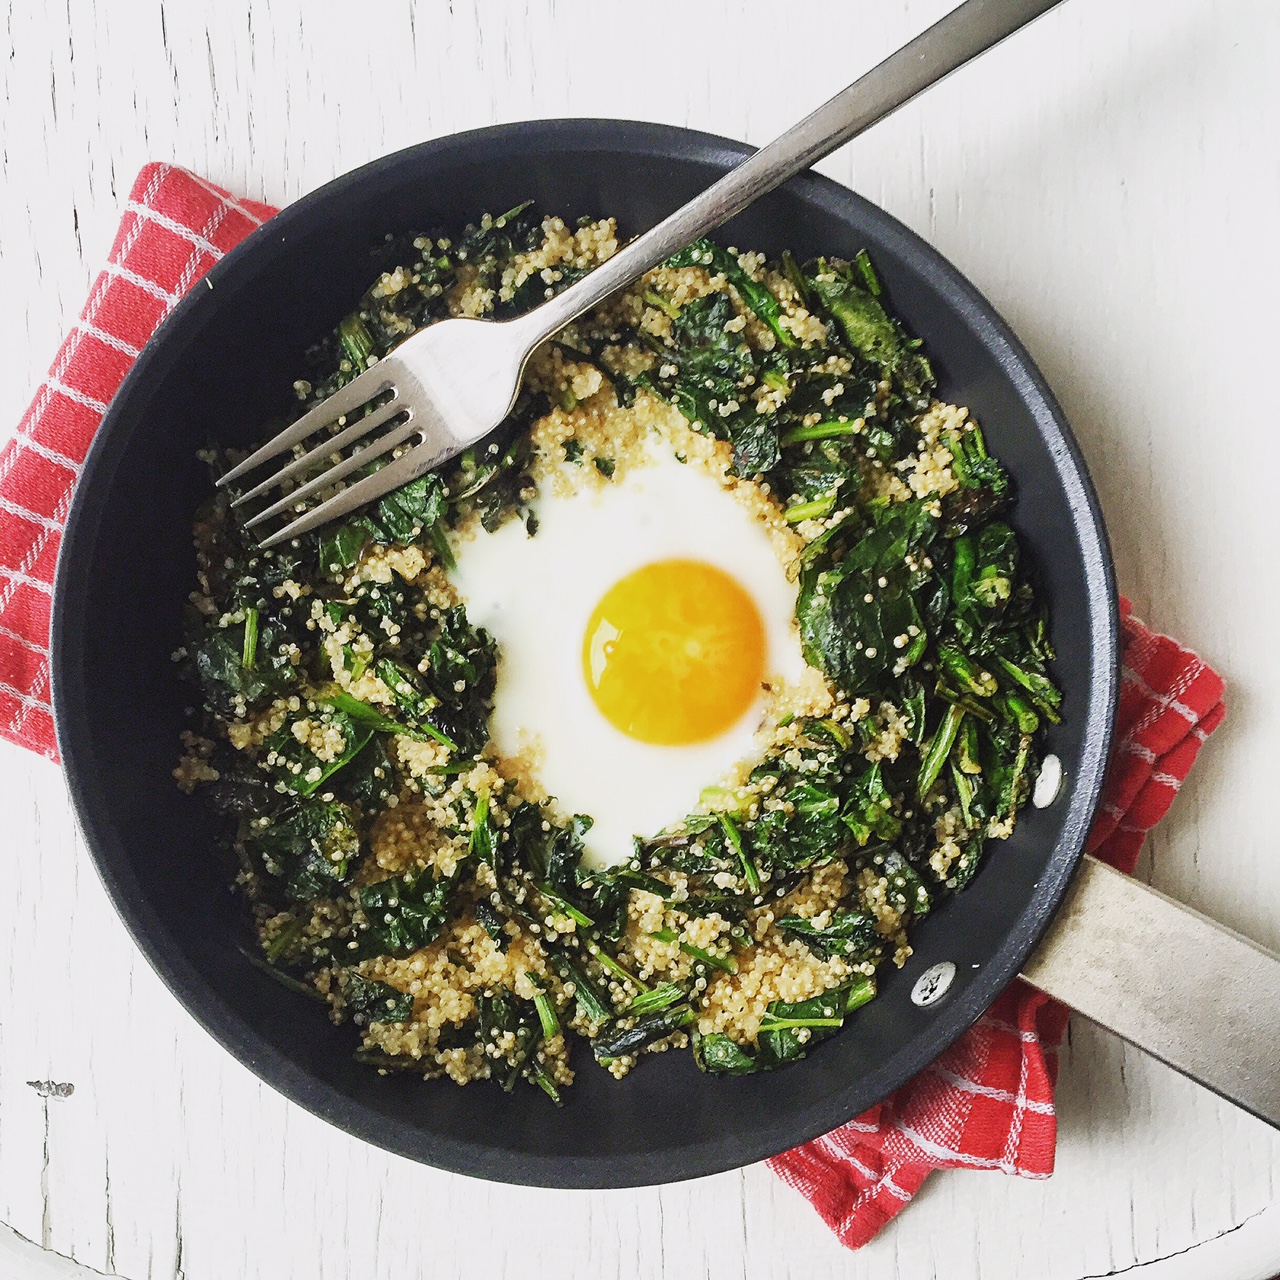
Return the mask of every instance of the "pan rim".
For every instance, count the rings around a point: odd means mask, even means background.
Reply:
[[[55,580],[50,659],[59,750],[80,827],[103,885],[139,949],[183,1007],[229,1052],[287,1098],[349,1133],[402,1156],[452,1171],[510,1183],[563,1188],[629,1187],[703,1176],[763,1159],[838,1126],[924,1068],[976,1021],[1014,977],[1052,919],[1080,859],[1099,799],[1111,741],[1119,676],[1119,622],[1114,567],[1096,493],[1066,418],[1029,354],[985,297],[937,251],[886,212],[829,178],[807,171],[787,184],[787,190],[847,223],[851,206],[920,273],[990,353],[1049,443],[1080,543],[1087,592],[1091,685],[1082,752],[1067,819],[1035,893],[1011,924],[991,963],[939,1011],[929,1030],[858,1081],[858,1102],[841,1102],[854,1088],[762,1129],[748,1142],[725,1136],[679,1149],[674,1160],[643,1153],[620,1157],[515,1154],[477,1140],[466,1142],[404,1126],[320,1081],[264,1039],[220,998],[148,905],[122,853],[113,851],[95,796],[91,761],[82,758],[75,725],[87,694],[69,633],[78,602],[83,602],[97,521],[104,510],[105,479],[117,464],[112,443],[153,373],[164,368],[167,344],[198,316],[204,289],[192,290],[166,317],[115,395],[86,457],[64,532]],[[454,134],[397,151],[336,178],[286,208],[234,248],[206,276],[209,289],[224,283],[330,201],[389,168],[430,158],[441,164],[461,156],[478,164],[515,146],[587,151],[594,147],[638,155],[692,159],[724,168],[752,152],[744,143],[681,127],[622,120],[568,118],[501,125]]]

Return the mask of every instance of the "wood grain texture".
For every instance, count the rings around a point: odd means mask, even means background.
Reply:
[[[453,1276],[644,1278],[920,1277],[1069,1280],[1115,1274],[1260,1280],[1280,1269],[1279,1136],[1083,1022],[1074,1023],[1062,1073],[1059,1171],[1044,1184],[970,1172],[936,1175],[900,1220],[856,1256],[842,1251],[798,1198],[759,1167],[687,1184],[631,1192],[555,1193],[487,1185],[415,1166],[350,1140],[269,1092],[193,1025],[137,954],[107,902],[75,830],[58,771],[8,748],[0,750],[0,1222],[0,1273],[75,1276],[53,1253],[129,1280],[296,1276],[324,1280]],[[1201,649],[1231,682],[1231,713],[1150,848],[1155,883],[1269,947],[1280,947],[1280,874],[1272,817],[1280,748],[1272,637],[1280,620],[1270,374],[1275,367],[1280,135],[1280,10],[1268,0],[1075,0],[820,166],[918,229],[987,293],[1032,350],[1074,424],[1101,493],[1124,586],[1145,618]],[[947,0],[652,1],[641,9],[606,0],[380,0],[364,5],[298,0],[203,6],[142,0],[6,1],[0,63],[0,424],[15,424],[107,250],[128,184],[144,161],[171,158],[248,195],[282,204],[368,158],[428,137],[500,121],[571,114],[654,118],[763,142],[942,13]],[[32,1089],[28,1081],[73,1083],[69,1097]]]

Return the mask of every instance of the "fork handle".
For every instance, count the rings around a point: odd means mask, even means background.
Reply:
[[[773,189],[885,117],[940,80],[1057,5],[1061,0],[967,0],[808,116],[568,288],[511,324],[527,329],[530,348],[668,258],[673,253],[724,222]]]

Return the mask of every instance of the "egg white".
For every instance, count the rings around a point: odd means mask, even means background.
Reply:
[[[532,755],[538,782],[566,813],[589,814],[595,822],[585,840],[587,863],[613,866],[631,856],[634,835],[650,836],[692,811],[703,788],[720,780],[737,762],[749,756],[764,706],[764,694],[727,730],[712,740],[684,746],[657,746],[632,739],[611,725],[594,703],[583,675],[582,646],[590,615],[606,591],[623,576],[649,563],[676,557],[706,561],[733,576],[752,597],[763,621],[766,637],[765,679],[795,681],[805,669],[794,619],[796,595],[762,525],[706,471],[679,462],[668,448],[655,444],[644,461],[613,483],[560,496],[545,492],[534,504],[538,532],[529,538],[522,522],[512,519],[492,534],[479,532],[456,547],[457,568],[453,576],[471,620],[495,636],[500,652],[490,735],[502,756]]]

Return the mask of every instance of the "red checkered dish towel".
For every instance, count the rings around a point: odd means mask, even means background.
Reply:
[[[175,302],[233,245],[276,211],[268,206],[236,198],[192,174],[162,163],[145,168],[136,182],[106,269],[96,281],[88,303],[11,442],[0,455],[0,736],[57,760],[49,693],[48,641],[51,586],[59,541],[80,466],[107,405],[136,355]],[[847,1246],[861,1246],[906,1204],[933,1167],[967,1167],[1045,1178],[1052,1170],[1056,1129],[1053,1102],[1056,1048],[1065,1027],[1066,1009],[1016,982],[978,1023],[932,1066],[886,1101],[834,1132],[770,1161],[776,1173],[806,1196]],[[1202,743],[1223,717],[1222,681],[1193,654],[1135,620],[1124,602],[1124,672],[1116,753],[1090,848],[1100,857],[1131,872],[1144,836],[1165,813]]]

